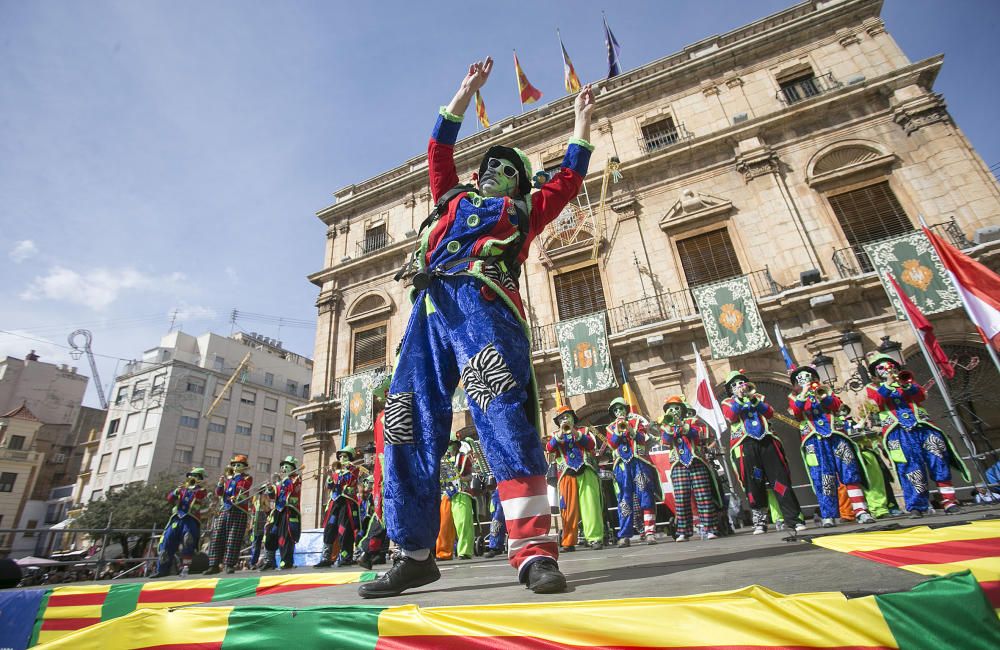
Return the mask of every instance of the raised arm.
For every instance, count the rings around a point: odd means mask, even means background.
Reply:
[[[471,100],[486,81],[492,69],[493,63],[492,58],[488,57],[483,61],[471,64],[467,73],[454,97],[448,105],[442,108],[431,137],[428,148],[429,173],[431,194],[435,202],[447,191],[459,183],[453,157],[455,144],[464,114]]]

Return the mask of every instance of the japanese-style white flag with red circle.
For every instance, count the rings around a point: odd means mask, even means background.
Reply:
[[[712,385],[708,373],[697,346],[692,342],[696,363],[696,390],[693,406],[698,417],[708,424],[715,432],[721,446],[725,426],[725,419],[720,405],[712,389]]]

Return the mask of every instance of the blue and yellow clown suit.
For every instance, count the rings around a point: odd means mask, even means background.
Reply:
[[[434,549],[440,522],[438,464],[447,446],[452,423],[451,398],[461,377],[484,452],[497,479],[509,533],[508,556],[522,583],[527,581],[528,566],[537,559],[558,557],[558,545],[549,534],[550,517],[545,480],[546,463],[538,433],[537,400],[531,365],[529,335],[519,291],[518,275],[534,238],[550,223],[579,191],[588,166],[592,146],[584,141],[570,140],[560,171],[529,198],[530,180],[520,178],[523,199],[481,196],[471,187],[458,192],[440,209],[440,216],[421,228],[419,249],[414,253],[413,305],[385,406],[386,473],[385,512],[389,535],[406,553]],[[452,157],[461,119],[443,109],[430,138],[428,157],[431,193],[436,203],[460,183]]]
[[[718,513],[723,510],[723,500],[716,473],[703,456],[709,440],[707,430],[694,415],[695,411],[687,404],[682,395],[676,395],[668,398],[664,404],[664,415],[661,421],[661,443],[669,449],[671,483],[675,500],[677,541],[683,542],[693,537],[694,530],[691,504],[692,498],[698,511],[700,525],[707,539],[718,537]]]
[[[970,480],[969,472],[947,435],[930,421],[926,412],[920,405],[926,398],[926,391],[889,356],[882,354],[869,359],[869,374],[882,380],[867,385],[867,396],[879,410],[883,445],[890,460],[895,464],[906,507],[915,517],[922,516],[929,508],[929,481],[934,480],[938,487],[945,512],[957,512],[958,506],[952,481],[951,468],[957,469],[966,481]]]
[[[327,475],[326,486],[329,491],[329,500],[323,519],[324,527],[322,559],[316,568],[329,566],[335,563],[339,566],[354,564],[354,547],[360,524],[360,517],[358,501],[358,493],[359,471],[357,467],[338,460],[337,466]],[[353,462],[354,450],[350,446],[339,451],[338,456],[347,455]],[[333,558],[335,549],[337,557]]]
[[[179,550],[183,572],[189,565],[198,546],[201,524],[201,515],[208,492],[201,484],[206,471],[201,468],[195,468],[187,474],[188,479],[185,484],[170,491],[165,498],[173,505],[172,513],[165,527],[158,550],[158,563],[156,577],[168,576],[172,571],[175,558]]]
[[[731,371],[725,383],[730,396],[722,401],[721,406],[724,416],[730,426],[730,455],[739,480],[746,492],[751,509],[755,534],[767,532],[768,482],[780,507],[782,518],[786,525],[805,528],[801,518],[800,506],[794,491],[784,450],[779,438],[772,433],[768,420],[774,415],[773,408],[768,404],[763,395],[757,394],[746,376],[739,371]]]
[[[860,462],[860,451],[855,442],[838,427],[838,415],[843,405],[840,399],[831,389],[820,382],[818,372],[810,366],[803,366],[790,371],[794,392],[789,394],[789,408],[792,415],[800,424],[801,441],[800,452],[817,500],[824,527],[832,526],[840,513],[838,490],[838,484],[843,484],[855,516],[860,523],[871,523],[875,520],[869,515],[863,488],[869,484],[866,473]]]
[[[243,541],[247,531],[250,491],[253,481],[252,477],[246,474],[241,469],[233,472],[231,476],[221,478],[216,486],[216,495],[222,498],[221,513],[210,548],[208,574],[219,573],[219,562],[224,563],[227,572],[232,573],[239,559]],[[239,454],[234,457],[230,464],[231,468],[237,465],[243,468],[247,467],[248,461],[245,455]]]
[[[579,526],[582,521],[584,537],[588,545],[596,549],[603,547],[604,529],[601,488],[593,452],[597,449],[595,437],[584,427],[575,427],[576,414],[569,406],[558,408],[554,421],[561,429],[552,433],[546,444],[546,451],[554,455],[559,473],[558,486],[563,529],[561,545],[564,551],[575,550]]]
[[[618,536],[620,546],[628,546],[630,538],[639,530],[641,538],[646,539],[647,543],[655,543],[655,526],[656,504],[662,500],[662,490],[658,475],[646,452],[648,420],[635,413],[629,413],[623,418],[618,418],[606,427],[607,439],[614,452],[613,469],[618,506],[619,529]],[[609,408],[613,415],[616,407],[624,407],[627,411],[627,405],[622,398],[615,398]],[[643,516],[642,528],[635,524],[636,511],[641,511]]]
[[[287,476],[276,484],[269,487],[268,491],[273,500],[274,505],[267,520],[264,539],[264,546],[267,552],[267,563],[264,568],[294,569],[294,547],[300,538],[301,530],[300,502],[302,477],[297,472],[298,463],[294,457],[288,456],[282,463],[283,472],[287,466],[292,469]],[[276,554],[280,550],[280,563],[276,562]]]

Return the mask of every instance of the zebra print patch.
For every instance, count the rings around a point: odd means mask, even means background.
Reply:
[[[834,453],[844,464],[853,464],[856,460],[855,455],[850,444],[842,440],[838,442],[834,448]]]
[[[392,445],[410,444],[414,443],[413,421],[414,393],[397,393],[388,395],[385,404],[384,427],[384,436],[385,444]]]
[[[504,271],[496,264],[484,264],[482,268],[483,274],[499,286],[508,290],[517,291],[519,287],[517,282],[512,275]]]
[[[500,354],[491,343],[470,359],[461,373],[463,386],[469,398],[475,401],[480,408],[485,412],[494,398],[507,391],[516,388],[517,384],[511,372]]]

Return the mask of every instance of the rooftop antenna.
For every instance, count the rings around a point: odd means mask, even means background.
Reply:
[[[179,311],[176,307],[171,314],[170,325],[168,329],[168,333],[172,332],[174,328]]]

